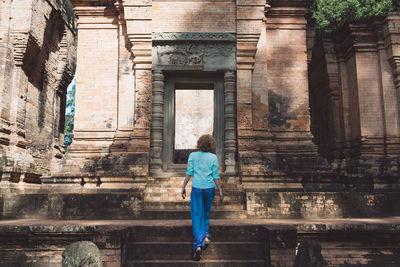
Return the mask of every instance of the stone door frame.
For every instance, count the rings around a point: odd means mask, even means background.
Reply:
[[[220,104],[223,129],[221,128],[220,144],[220,150],[224,156],[223,163],[224,168],[223,175],[236,176],[238,171],[237,165],[237,134],[236,111],[236,35],[232,33],[200,32],[187,32],[185,33],[153,33],[152,38],[153,47],[152,54],[152,116],[150,146],[151,152],[150,175],[159,177],[169,175],[166,171],[174,171],[174,168],[169,168],[168,164],[169,158],[167,150],[171,150],[171,144],[169,140],[166,121],[171,119],[171,114],[164,109],[165,102],[168,97],[168,82],[173,73],[189,77],[194,74],[193,79],[202,82],[199,77],[209,81],[204,75],[210,74],[215,78],[219,73],[220,81],[220,98],[222,103],[216,103],[216,107]]]
[[[222,116],[214,119],[219,119],[223,122],[217,123],[221,130],[217,131],[223,136],[215,137],[220,140],[220,149],[224,155],[223,159],[224,175],[237,176],[237,169],[236,110],[236,102],[235,97],[236,85],[235,72],[231,71],[211,73],[200,72],[193,76],[190,75],[186,72],[180,72],[181,78],[177,78],[176,74],[171,76],[172,80],[168,78],[169,73],[159,70],[153,70],[153,92],[152,113],[151,136],[151,156],[150,171],[152,176],[158,176],[169,175],[168,172],[184,172],[183,166],[171,166],[171,156],[167,154],[170,153],[172,148],[172,144],[170,140],[171,136],[166,136],[172,129],[167,130],[168,124],[173,119],[171,105],[165,104],[171,96],[169,91],[174,90],[173,83],[177,81],[183,84],[188,82],[203,83],[216,83],[214,90],[219,94],[218,100],[222,100],[222,104],[215,101],[215,106],[219,106],[219,115]],[[203,75],[208,75],[212,77],[201,80]],[[165,76],[168,77],[166,82]]]
[[[164,138],[162,155],[163,159],[162,171],[184,171],[186,167],[186,164],[175,164],[173,161],[174,139],[175,127],[175,105],[174,101],[175,91],[178,89],[203,89],[211,87],[214,92],[214,136],[217,141],[217,147],[216,154],[218,155],[220,162],[220,170],[224,170],[224,132],[225,128],[224,117],[224,92],[223,73],[211,72],[212,73],[198,72],[174,72],[170,73],[166,72],[164,76],[165,77],[164,94],[164,111],[163,134]]]

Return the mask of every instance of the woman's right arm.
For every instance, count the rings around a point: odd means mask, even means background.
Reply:
[[[220,184],[219,179],[214,179],[214,181],[219,191],[220,199],[221,202],[223,202],[223,198],[224,198],[221,185]]]
[[[220,199],[221,203],[223,201],[223,197],[224,197],[222,192],[222,188],[219,181],[220,178],[218,172],[219,167],[218,164],[218,159],[215,155],[215,158],[213,162],[212,169],[212,175],[215,183],[219,191]]]

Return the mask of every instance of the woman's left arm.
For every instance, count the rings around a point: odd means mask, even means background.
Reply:
[[[189,156],[188,160],[188,164],[187,166],[185,179],[182,187],[181,194],[183,199],[185,199],[186,195],[186,191],[185,188],[190,179],[193,175],[194,171],[193,157],[193,153],[192,152]]]
[[[186,195],[186,191],[185,188],[191,177],[190,175],[186,175],[185,178],[182,188],[181,193],[183,199],[185,199]]]

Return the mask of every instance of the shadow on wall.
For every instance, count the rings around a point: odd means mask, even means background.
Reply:
[[[37,125],[41,130],[45,125],[46,107],[48,88],[54,80],[50,80],[50,76],[46,67],[49,64],[57,64],[53,62],[49,62],[50,56],[51,53],[55,53],[59,51],[59,44],[63,37],[65,28],[62,16],[60,12],[53,9],[51,12],[44,31],[42,47],[39,47],[36,41],[31,38],[29,39],[23,63],[25,73],[26,73],[30,82],[39,90],[38,103],[38,116]],[[58,71],[56,69],[52,71]]]
[[[322,39],[318,39],[315,43],[312,53],[312,59],[309,66],[309,91],[311,123],[311,131],[314,137],[314,142],[318,145],[319,153],[331,161],[333,160],[332,155],[329,153],[334,149],[335,139],[333,125],[333,120],[331,107],[329,101],[329,81],[325,57],[325,53],[322,46]]]
[[[273,127],[279,127],[290,128],[290,123],[287,121],[295,119],[295,115],[293,111],[290,111],[290,106],[292,102],[291,96],[283,94],[278,94],[271,90],[269,90],[268,93],[269,116],[269,125]]]

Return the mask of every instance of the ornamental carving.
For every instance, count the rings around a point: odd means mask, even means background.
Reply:
[[[154,33],[152,34],[152,38],[153,42],[178,41],[213,41],[232,42],[236,42],[236,35],[232,33],[218,32],[183,32],[181,33]]]
[[[186,44],[172,45],[163,45],[157,46],[157,54],[158,64],[163,65],[199,65],[203,64],[204,49],[202,49],[195,44],[191,43]]]
[[[183,68],[188,67],[197,67],[203,69],[235,70],[235,62],[236,48],[235,43],[225,42],[171,42],[169,43],[163,43],[153,45],[153,68],[167,69],[170,67],[174,68],[181,67]]]

